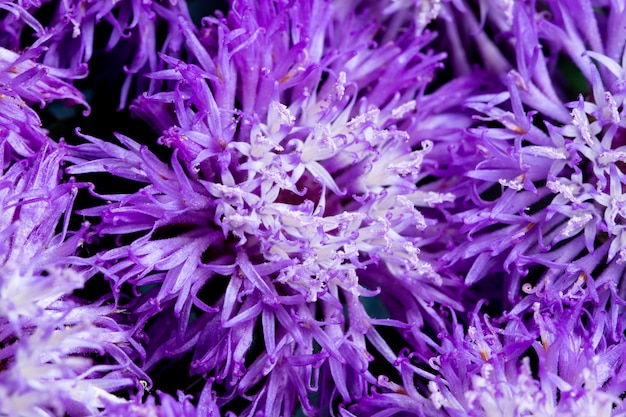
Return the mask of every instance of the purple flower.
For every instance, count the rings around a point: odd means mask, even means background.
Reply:
[[[621,170],[622,90],[620,86],[621,66],[597,51],[584,52],[586,39],[575,34],[592,28],[570,15],[567,9],[559,6],[552,21],[526,4],[514,6],[509,34],[516,40],[517,69],[500,75],[504,84],[500,89],[494,84],[490,93],[472,97],[465,101],[467,108],[475,113],[476,121],[473,127],[457,135],[458,144],[452,150],[453,158],[434,173],[456,189],[468,189],[467,198],[457,200],[455,208],[450,210],[449,219],[461,232],[454,248],[442,257],[441,266],[454,275],[462,276],[468,286],[491,276],[506,277],[507,297],[510,304],[520,300],[524,279],[537,288],[536,294],[555,297],[570,290],[582,274],[586,284],[603,291],[601,284],[608,270],[618,271],[623,260],[621,252],[622,243],[621,208],[623,175]],[[557,73],[547,64],[556,57],[541,55],[544,43],[569,54],[587,80],[591,95],[568,101],[560,97],[559,86],[553,83]],[[555,36],[567,22],[568,37]],[[447,141],[435,142],[434,148],[449,146]],[[532,295],[526,299],[526,307],[538,299]],[[531,271],[543,270],[540,277],[527,275]],[[588,294],[597,302],[595,291]],[[588,19],[597,19],[591,11]],[[608,269],[596,267],[605,263]]]
[[[125,401],[111,393],[140,384],[139,380],[148,378],[132,361],[143,351],[131,338],[127,328],[120,326],[113,318],[117,306],[102,300],[93,304],[86,304],[71,294],[74,290],[83,287],[87,277],[71,264],[79,260],[73,257],[84,238],[87,225],[77,232],[70,232],[68,228],[72,205],[78,189],[83,186],[72,181],[60,183],[60,164],[65,154],[63,145],[54,150],[44,145],[32,162],[25,160],[15,163],[0,176],[0,352],[3,367],[0,371],[0,413],[14,416],[95,414],[102,408],[105,400],[118,403]]]
[[[495,326],[485,317],[483,324],[476,315],[464,339],[459,339],[463,331],[455,331],[456,337],[443,345],[445,353],[433,362],[443,378],[430,382],[431,398],[435,404],[453,415],[462,411],[479,415],[506,415],[510,416],[529,415],[624,415],[620,397],[624,389],[623,371],[621,363],[623,344],[612,344],[605,335],[605,311],[592,316],[583,309],[584,297],[570,306],[556,302],[550,305],[533,304],[531,319],[525,322],[515,315],[499,326]]]
[[[442,140],[434,139],[433,151],[424,159],[450,152],[448,159],[433,159],[439,165],[429,173],[456,195],[466,195],[448,206],[449,247],[437,267],[441,275],[459,276],[478,297],[490,300],[498,314],[486,328],[476,320],[443,333],[442,354],[434,363],[438,379],[429,382],[433,401],[452,415],[522,415],[532,412],[538,415],[621,415],[621,364],[613,361],[620,356],[624,338],[621,318],[624,302],[619,289],[624,274],[621,205],[624,176],[622,170],[623,70],[620,65],[624,42],[617,5],[594,9],[585,2],[550,2],[550,14],[534,4],[517,3],[503,16],[494,8],[485,14],[484,24],[501,34],[501,48],[491,41],[478,48],[484,58],[484,69],[494,74],[484,94],[471,96],[465,102],[468,113],[474,115],[474,125]],[[568,62],[577,68],[588,92],[580,90],[573,97],[560,81]],[[472,30],[480,28],[466,9],[461,15]],[[531,346],[538,359],[521,359]],[[455,50],[458,61],[474,59]],[[618,58],[610,40],[621,46]],[[444,340],[454,340],[451,347]]]
[[[197,34],[187,19],[179,17],[179,25],[192,56],[191,63],[161,56],[170,68],[149,75],[169,88],[136,101],[132,109],[164,134],[159,140],[174,150],[167,164],[128,137],[116,135],[123,147],[84,135],[90,143],[75,148],[69,174],[105,172],[145,184],[137,193],[101,196],[111,203],[81,212],[87,216],[100,216],[99,234],[142,233],[129,244],[99,254],[89,261],[111,281],[116,292],[129,283],[142,295],[128,307],[137,321],[137,336],[145,334],[149,371],[163,361],[193,350],[191,373],[209,375],[225,388],[222,403],[238,395],[250,401],[244,414],[291,415],[299,402],[304,415],[327,412],[335,398],[347,403],[358,401],[379,379],[368,370],[372,358],[368,342],[392,365],[399,357],[376,329],[386,325],[399,329],[415,346],[426,347],[431,340],[421,331],[425,319],[434,326],[443,326],[434,303],[462,308],[451,296],[456,283],[443,280],[427,261],[421,260],[419,246],[429,239],[421,233],[436,220],[424,216],[416,207],[437,211],[438,206],[453,199],[450,194],[418,189],[422,164],[432,145],[425,136],[411,136],[404,130],[420,122],[415,115],[425,89],[444,56],[422,51],[434,35],[417,27],[411,15],[382,16],[375,6],[346,18],[341,7],[315,1],[286,6],[272,3],[234,3],[227,17],[206,18]],[[361,299],[379,294],[405,303],[390,310],[398,318],[370,318]],[[350,28],[347,38],[326,35],[344,30],[346,23]],[[393,31],[381,35],[380,26],[393,21]],[[221,284],[226,288],[214,297],[209,294]],[[311,403],[310,394],[319,391],[319,400]],[[252,353],[254,343],[262,345],[260,353]]]

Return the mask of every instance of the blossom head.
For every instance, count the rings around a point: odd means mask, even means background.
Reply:
[[[85,236],[87,225],[77,232],[68,231],[69,217],[78,188],[83,186],[72,181],[61,182],[61,162],[65,155],[64,146],[54,149],[43,147],[32,162],[25,160],[14,164],[0,176],[0,234],[2,242],[0,249],[0,335],[3,366],[1,371],[0,412],[7,415],[31,416],[33,412],[76,415],[95,414],[103,407],[104,401],[123,402],[113,392],[139,385],[139,379],[149,379],[132,361],[141,355],[142,349],[133,342],[127,329],[115,322],[115,306],[104,299],[89,305],[72,294],[84,285],[88,277],[72,264],[78,261],[74,257]],[[102,359],[96,364],[94,358]]]
[[[173,150],[169,163],[160,162],[148,149],[119,134],[123,147],[85,136],[90,144],[76,147],[70,174],[103,171],[146,184],[138,193],[103,197],[113,203],[82,212],[101,217],[100,234],[140,232],[144,235],[128,245],[103,253],[93,260],[93,266],[109,277],[116,289],[128,282],[144,295],[132,306],[138,330],[150,338],[148,367],[157,366],[161,360],[192,351],[191,373],[209,375],[225,386],[224,402],[234,395],[250,395],[249,413],[261,410],[268,415],[292,414],[297,399],[306,415],[315,414],[315,407],[328,407],[336,397],[347,403],[358,400],[379,379],[367,369],[372,358],[366,344],[371,343],[385,360],[393,363],[399,358],[380,335],[376,327],[392,325],[408,336],[416,346],[427,346],[427,338],[420,330],[425,321],[440,326],[434,303],[461,307],[450,297],[452,282],[444,282],[428,262],[419,258],[421,233],[431,221],[419,212],[418,206],[436,209],[452,196],[417,189],[422,163],[432,144],[424,137],[410,137],[404,129],[412,124],[421,93],[438,67],[442,56],[421,51],[434,35],[415,30],[411,18],[396,17],[398,40],[377,45],[381,21],[376,8],[350,18],[355,44],[326,37],[342,25],[341,9],[316,0],[298,5],[235,3],[226,17],[206,18],[198,34],[182,16],[178,21],[193,57],[190,63],[162,55],[169,68],[149,75],[171,89],[139,99],[132,109],[164,134],[159,140]],[[380,292],[400,298],[407,310],[392,310],[393,318],[371,318],[361,300],[375,296]],[[322,389],[318,381],[337,380],[337,390],[321,390],[318,404],[310,403],[309,394]],[[223,294],[209,302],[208,291],[217,284],[225,287]],[[254,343],[263,344],[260,353],[253,353]],[[173,327],[171,313],[179,319]]]

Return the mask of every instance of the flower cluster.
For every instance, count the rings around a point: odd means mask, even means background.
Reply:
[[[622,3],[589,0],[515,1],[236,0],[208,7],[193,0],[50,1],[0,2],[4,32],[0,37],[0,362],[0,414],[14,416],[392,416],[623,416],[626,385],[623,273],[626,260],[626,183],[625,99],[626,15]]]

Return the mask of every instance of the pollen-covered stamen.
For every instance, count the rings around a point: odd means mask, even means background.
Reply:
[[[550,338],[548,330],[546,327],[546,323],[540,310],[542,308],[539,302],[535,302],[532,307],[534,312],[533,316],[536,324],[538,325],[539,329],[541,344],[544,350],[548,351],[550,344]]]
[[[584,141],[588,146],[593,146],[595,142],[591,139],[593,135],[591,129],[587,116],[578,108],[573,108],[571,113],[573,118],[572,125],[578,129],[580,135]]]
[[[524,187],[524,181],[526,177],[526,173],[522,173],[517,176],[512,180],[503,179],[499,179],[498,182],[502,185],[515,190],[518,191],[522,190]]]

